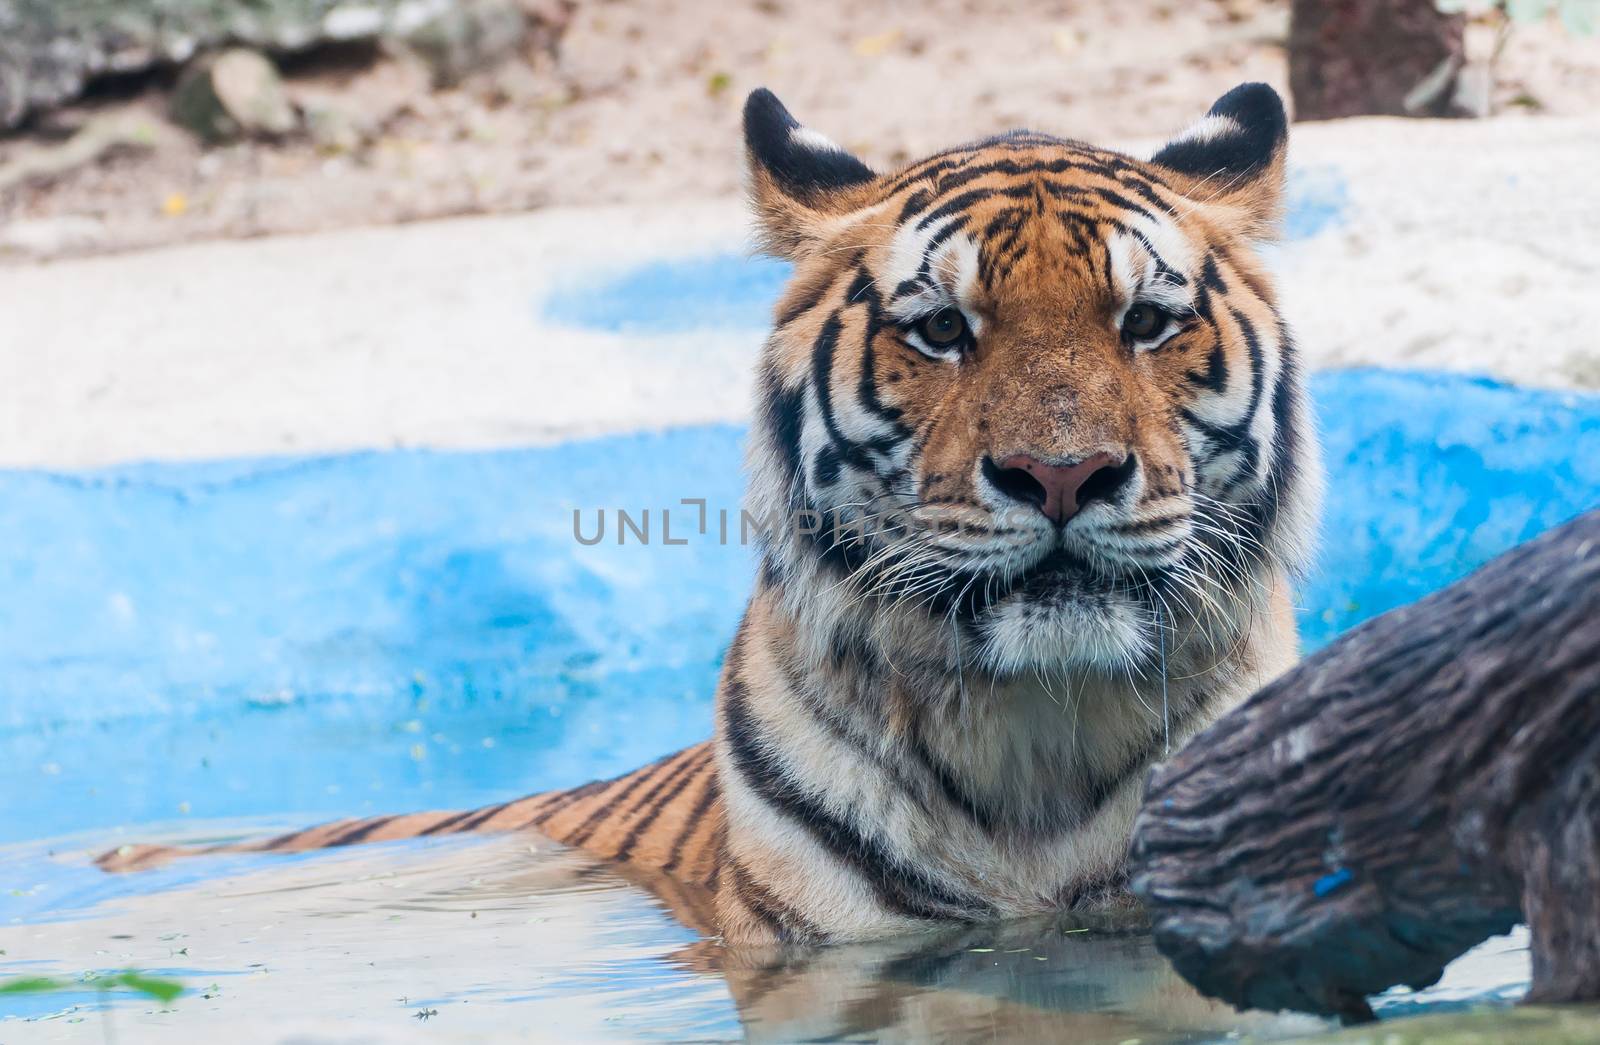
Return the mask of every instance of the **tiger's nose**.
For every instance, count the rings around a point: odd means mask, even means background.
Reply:
[[[1094,500],[1108,500],[1115,496],[1133,474],[1136,461],[1131,453],[1118,456],[1108,452],[1100,452],[1080,461],[1066,464],[1047,463],[1027,454],[1015,454],[996,464],[988,455],[983,459],[983,471],[990,484],[1010,499],[1035,506],[1057,525],[1063,525]]]

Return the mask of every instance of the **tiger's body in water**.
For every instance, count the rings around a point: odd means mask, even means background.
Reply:
[[[702,895],[703,929],[736,943],[844,940],[1118,902],[1129,831],[1147,768],[1294,661],[1298,651],[1288,588],[1306,558],[1319,495],[1316,444],[1290,339],[1255,247],[1272,238],[1283,194],[1287,123],[1277,94],[1260,84],[1227,93],[1198,124],[1146,161],[1041,134],[1013,132],[881,175],[795,120],[769,92],[755,91],[744,110],[751,190],[764,249],[795,264],[761,360],[748,460],[750,513],[760,518],[822,518],[824,525],[773,525],[763,535],[758,580],[721,672],[713,738],[622,777],[468,812],[422,813],[338,822],[229,850],[292,851],[461,832],[529,829]],[[145,867],[179,851],[128,846],[101,859],[108,869]]]

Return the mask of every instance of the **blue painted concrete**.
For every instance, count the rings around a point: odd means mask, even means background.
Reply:
[[[1289,242],[1311,238],[1344,222],[1349,205],[1347,183],[1337,167],[1325,165],[1311,168],[1291,168],[1288,181],[1283,228],[1284,239]]]
[[[659,509],[691,496],[737,511],[742,430],[715,425],[492,454],[405,452],[213,464],[155,465],[81,473],[0,473],[0,842],[183,818],[271,817],[279,823],[369,811],[461,806],[623,770],[708,734],[714,678],[751,577],[749,550],[692,534],[687,546],[661,545]],[[1314,380],[1331,470],[1324,554],[1302,597],[1302,625],[1311,644],[1453,580],[1498,552],[1600,502],[1600,401],[1430,374],[1343,371]],[[653,507],[653,544],[580,546],[571,535],[575,506],[592,528],[594,508]],[[673,534],[690,533],[695,512],[678,505]]]
[[[665,334],[708,329],[764,330],[771,322],[773,307],[792,269],[786,262],[730,254],[657,262],[574,282],[551,293],[540,303],[544,320],[560,325],[618,333]],[[1346,182],[1336,167],[1291,168],[1283,232],[1286,241],[1305,240],[1343,222],[1348,206]]]
[[[1313,884],[1313,891],[1318,898],[1325,898],[1349,883],[1353,878],[1353,873],[1348,869],[1341,869],[1321,877]]]
[[[543,303],[543,319],[562,325],[622,333],[675,333],[706,329],[764,329],[771,324],[773,306],[792,270],[788,263],[765,258],[728,254],[650,264],[573,285],[550,295]]]
[[[1447,375],[1372,370],[1319,374],[1312,382],[1329,474],[1320,565],[1302,596],[1301,633],[1314,647],[1366,618],[1413,601],[1449,583],[1508,548],[1600,503],[1600,397],[1519,389],[1486,380]]]

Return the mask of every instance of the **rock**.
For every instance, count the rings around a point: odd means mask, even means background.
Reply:
[[[301,69],[285,84],[291,103],[300,111],[307,134],[318,147],[331,152],[350,151],[379,137],[395,119],[427,98],[432,84],[432,73],[423,62],[407,54],[386,55],[364,67],[338,66],[312,70]]]
[[[406,35],[404,41],[431,68],[435,86],[455,86],[473,73],[493,66],[521,49],[529,38],[532,21],[525,9],[515,0],[460,0]]]
[[[0,193],[6,193],[18,187],[52,180],[95,162],[114,150],[144,150],[154,148],[178,134],[168,125],[135,117],[110,115],[92,118],[79,127],[66,142],[43,144],[23,143],[0,162]]]
[[[0,131],[18,125],[35,112],[56,107],[79,96],[95,78],[183,65],[196,55],[228,46],[245,46],[273,54],[291,53],[339,42],[416,39],[418,50],[432,54],[444,78],[504,56],[526,39],[511,40],[533,28],[536,41],[553,46],[571,9],[566,1],[507,0],[0,0]]]
[[[324,152],[340,153],[353,151],[361,145],[366,137],[353,115],[345,109],[335,105],[321,105],[305,110],[305,123],[307,134],[315,145]]]
[[[280,137],[294,130],[298,122],[284,90],[282,81],[271,61],[257,51],[235,48],[196,61],[185,72],[172,97],[172,118],[210,143],[223,142],[243,138]]]

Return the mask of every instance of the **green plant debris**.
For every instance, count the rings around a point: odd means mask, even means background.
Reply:
[[[110,974],[89,973],[76,980],[64,980],[47,977],[30,977],[16,979],[0,984],[0,995],[33,994],[76,991],[95,989],[103,992],[115,989],[125,989],[168,1005],[185,991],[185,987],[178,981],[148,975],[130,969]]]

